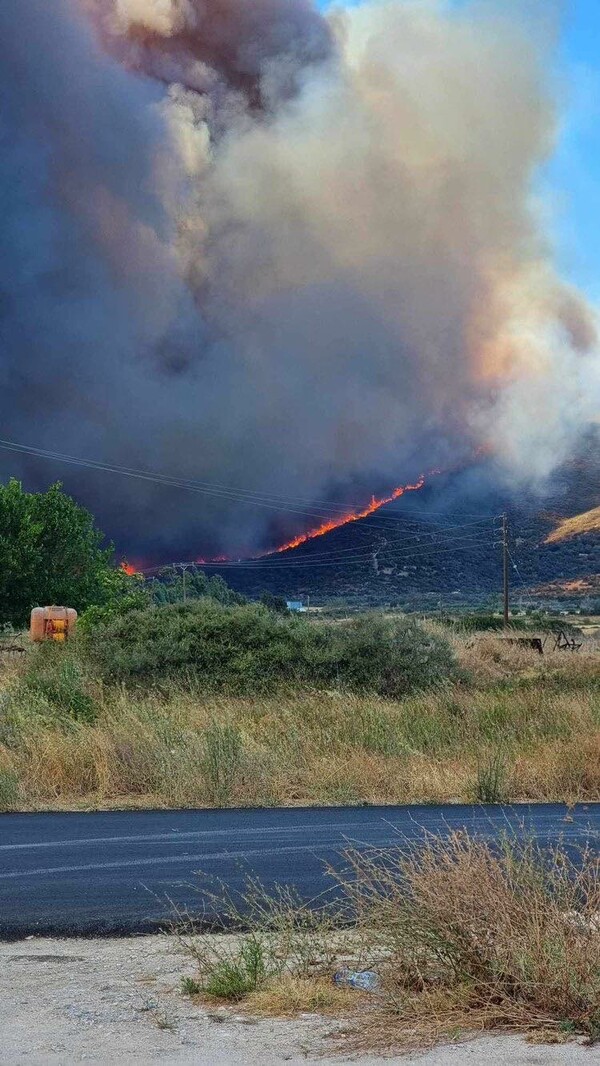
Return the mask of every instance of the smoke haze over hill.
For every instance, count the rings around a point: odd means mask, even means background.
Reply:
[[[555,274],[544,207],[534,195],[535,172],[552,150],[558,121],[551,76],[555,4],[469,3],[458,12],[440,0],[384,0],[322,15],[309,0],[37,0],[4,0],[0,10],[1,233],[4,253],[0,274],[2,436],[79,456],[305,500],[358,498],[414,478],[427,469],[467,462],[482,445],[494,453],[497,478],[540,484],[567,455],[600,407],[600,371],[595,310]],[[302,517],[126,480],[0,455],[0,471],[25,475],[29,486],[58,476],[91,507],[118,542],[158,554],[248,550],[303,527]]]

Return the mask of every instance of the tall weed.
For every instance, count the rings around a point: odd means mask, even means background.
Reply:
[[[508,766],[506,758],[502,751],[497,751],[492,753],[484,760],[478,764],[474,795],[477,802],[484,804],[500,804],[506,802],[509,798]]]
[[[221,724],[212,720],[204,736],[204,751],[201,764],[205,785],[210,802],[219,807],[227,806],[231,800],[241,766],[243,755],[243,743],[241,734],[239,729],[229,724]]]
[[[17,773],[10,769],[0,766],[0,812],[6,812],[16,809],[19,805],[21,796],[19,779]]]

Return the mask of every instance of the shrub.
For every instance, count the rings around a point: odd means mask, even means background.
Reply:
[[[105,603],[89,606],[79,619],[78,628],[81,633],[88,633],[120,616],[126,615],[131,611],[143,609],[149,605],[151,601],[150,595],[141,577],[128,575],[121,570],[113,570],[109,576],[109,580],[104,581],[105,593]]]
[[[9,706],[32,701],[38,710],[48,712],[49,716],[63,716],[76,721],[92,723],[97,715],[96,702],[88,690],[89,685],[82,662],[73,647],[58,646],[48,643],[37,647],[30,652],[26,670],[9,693]]]
[[[274,612],[285,616],[291,613],[287,605],[287,601],[283,597],[277,596],[266,590],[262,595],[259,602],[268,609]]]
[[[461,1028],[566,1031],[587,1035],[591,1042],[600,1038],[600,858],[588,849],[578,856],[561,847],[546,853],[535,842],[504,839],[499,848],[459,832],[448,838],[433,838],[416,849],[401,848],[373,858],[361,853],[350,857],[351,875],[344,875],[343,886],[360,926],[373,930],[387,1012],[393,1014],[398,1032],[429,1033],[437,1027],[441,1036]]]
[[[267,964],[263,946],[259,938],[251,936],[244,940],[236,957],[229,959],[221,959],[207,975],[205,990],[208,995],[217,998],[238,1001],[251,992],[256,991],[267,976]]]
[[[224,606],[207,597],[195,603],[171,605],[133,612],[125,617],[116,619],[88,636],[86,643],[89,653],[104,677],[114,680],[150,680],[155,682],[177,675],[194,675],[206,690],[267,691],[284,681],[293,679],[300,661],[303,633],[295,621],[282,619],[256,604]]]
[[[411,692],[441,684],[456,674],[454,657],[448,642],[438,635],[428,633],[413,620],[403,617],[395,618],[375,614],[359,617],[333,629],[334,661],[341,684],[356,691],[367,691],[391,698],[399,698]]]
[[[449,644],[438,636],[428,634],[414,622],[404,619],[388,619],[378,616],[357,619],[344,625],[312,624],[301,618],[280,616],[258,604],[224,606],[209,598],[198,602],[131,612],[86,635],[86,650],[104,678],[111,680],[159,682],[180,675],[196,677],[204,690],[237,693],[268,693],[282,687],[337,687],[394,697],[443,682],[457,671]]]
[[[190,977],[184,977],[181,982],[181,989],[184,994],[190,996],[196,996],[200,994],[202,990],[200,983],[196,980]]]
[[[329,974],[337,959],[338,907],[321,901],[304,902],[293,886],[275,886],[269,894],[259,880],[249,877],[241,892],[231,892],[225,884],[216,894],[202,887],[208,907],[219,915],[214,927],[222,934],[223,928],[243,930],[234,936],[206,936],[204,928],[199,936],[194,920],[187,915],[175,928],[184,951],[192,957],[197,967],[197,978],[187,978],[184,988],[192,994],[202,991],[214,997],[239,1000],[286,977],[297,977],[304,981],[317,974]]]
[[[249,933],[239,940],[204,939],[200,945],[189,926],[179,934],[183,944],[199,965],[199,979],[189,977],[182,979],[182,991],[189,996],[203,993],[211,998],[237,1002],[260,989],[270,978],[281,973],[284,965],[282,959],[276,960],[271,953],[273,938],[258,929]]]
[[[205,572],[195,567],[186,568],[185,573],[176,567],[166,567],[161,571],[160,576],[147,582],[148,592],[156,606],[180,603],[186,600],[197,600],[203,598],[210,598],[225,605],[240,605],[247,602],[245,597],[231,589],[220,575],[207,576]]]

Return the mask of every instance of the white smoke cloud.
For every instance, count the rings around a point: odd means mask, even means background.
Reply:
[[[62,185],[62,204],[83,218],[94,252],[109,269],[132,313],[131,336],[119,367],[126,395],[139,393],[141,411],[132,422],[123,418],[127,395],[110,410],[102,444],[87,430],[88,451],[116,461],[142,455],[143,465],[257,490],[321,498],[345,487],[390,486],[433,466],[466,459],[482,445],[491,447],[512,478],[546,478],[600,407],[596,314],[557,276],[534,189],[536,170],[552,150],[557,131],[546,17],[522,19],[500,2],[454,8],[440,0],[383,0],[323,16],[306,0],[80,0],[119,76],[151,97],[131,110],[154,130],[143,184],[154,198],[158,221],[144,214],[136,195],[127,198],[84,153],[74,155]],[[201,515],[186,503],[159,523],[165,540],[240,548],[265,539],[268,520],[261,514],[222,503]],[[153,504],[149,489],[125,504],[135,526],[144,526]],[[99,359],[90,393],[108,393],[114,378],[113,361]],[[67,426],[79,414],[65,399]],[[127,88],[118,106],[127,109]]]
[[[139,24],[144,25],[158,33],[168,36],[176,29],[177,21],[181,23],[183,16],[177,14],[175,6],[170,0],[155,0],[149,4],[148,0],[117,0],[112,22],[115,32],[127,32],[133,24]]]
[[[390,469],[396,455],[409,454],[424,425],[456,447],[466,428],[492,446],[516,474],[530,478],[548,473],[565,455],[599,397],[595,391],[596,327],[586,303],[557,279],[531,190],[534,171],[552,149],[556,121],[542,51],[532,51],[530,29],[502,16],[502,8],[452,14],[444,3],[390,2],[364,5],[336,17],[337,47],[332,61],[308,69],[297,96],[256,121],[234,123],[213,151],[210,167],[188,216],[201,218],[212,243],[208,258],[202,241],[188,248],[188,262],[206,261],[225,315],[236,315],[235,347],[246,368],[260,347],[267,394],[283,360],[293,363],[286,409],[293,405],[298,363],[327,399],[319,414],[327,446],[305,450],[318,482],[326,477],[341,436],[338,475],[359,476],[366,469]],[[346,313],[342,292],[355,303],[354,313]],[[200,120],[196,128],[201,137],[208,127]]]

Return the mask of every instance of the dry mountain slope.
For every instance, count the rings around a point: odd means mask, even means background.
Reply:
[[[600,533],[600,506],[581,514],[562,520],[550,534],[546,539],[545,544],[557,543],[578,536],[590,533]]]
[[[280,555],[222,568],[223,577],[239,591],[254,597],[267,590],[293,600],[311,598],[313,604],[340,597],[361,605],[390,604],[407,609],[497,602],[502,588],[502,559],[499,515],[509,513],[511,582],[517,603],[530,604],[530,589],[543,601],[557,599],[554,583],[582,602],[596,596],[596,586],[589,576],[600,573],[600,471],[598,442],[594,437],[579,456],[559,470],[544,493],[528,493],[499,488],[492,471],[485,464],[434,479],[421,490],[367,517],[332,531]]]

